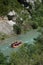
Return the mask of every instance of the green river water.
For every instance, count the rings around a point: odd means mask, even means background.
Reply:
[[[20,40],[24,43],[33,44],[34,40],[33,39],[38,37],[40,33],[38,32],[36,31],[38,30],[32,30],[28,32],[27,33],[16,36],[14,36],[5,40],[0,42],[0,48],[1,52],[5,55],[8,55],[17,50],[17,48],[12,48],[10,47],[13,42],[17,40],[19,41]]]

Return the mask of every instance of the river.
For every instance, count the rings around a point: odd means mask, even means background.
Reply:
[[[8,55],[17,50],[17,48],[11,48],[11,45],[14,41],[19,40],[20,40],[24,43],[33,44],[34,41],[35,40],[33,39],[38,37],[40,33],[36,30],[32,30],[28,32],[27,33],[16,36],[14,36],[5,40],[1,42],[0,43],[0,48],[1,52],[5,55]]]

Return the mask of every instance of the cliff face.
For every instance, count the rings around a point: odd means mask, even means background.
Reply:
[[[13,34],[13,26],[12,26],[8,23],[6,22],[8,21],[0,21],[0,32],[8,34]]]

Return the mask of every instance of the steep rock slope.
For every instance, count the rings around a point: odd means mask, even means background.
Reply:
[[[13,27],[8,23],[6,22],[8,21],[0,21],[0,32],[2,32],[8,34],[12,34],[13,32]]]

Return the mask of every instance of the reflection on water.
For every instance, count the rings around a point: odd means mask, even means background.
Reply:
[[[39,32],[36,31],[38,30],[32,30],[28,32],[27,33],[16,36],[12,37],[7,39],[2,42],[1,41],[0,48],[1,52],[2,52],[7,55],[8,55],[14,51],[18,50],[16,49],[18,48],[13,48],[9,47],[12,45],[10,44],[17,40],[20,40],[24,43],[32,44],[34,42],[33,38],[37,38],[39,36]]]

